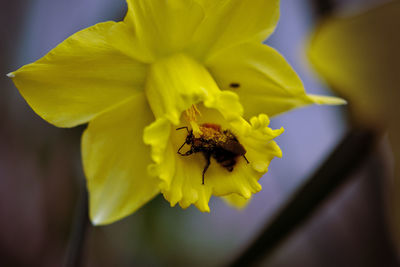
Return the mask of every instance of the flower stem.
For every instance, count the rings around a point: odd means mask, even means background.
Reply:
[[[250,245],[230,266],[250,266],[258,264],[269,254],[287,237],[298,227],[308,219],[318,207],[322,204],[325,199],[341,185],[352,176],[351,175],[361,164],[367,158],[379,136],[374,131],[366,130],[354,129],[346,136],[329,157],[316,172],[312,177],[305,182],[298,190],[282,207],[271,221],[269,221],[259,235]]]
[[[72,229],[70,234],[70,238],[66,254],[66,260],[64,266],[67,267],[77,267],[81,266],[82,262],[82,257],[85,240],[88,230],[91,224],[89,219],[88,212],[88,193],[85,187],[81,189],[82,192],[77,204],[74,221],[72,225]]]

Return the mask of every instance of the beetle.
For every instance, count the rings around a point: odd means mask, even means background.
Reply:
[[[245,155],[246,151],[243,146],[232,132],[228,130],[222,130],[220,125],[211,123],[205,123],[199,126],[201,133],[199,137],[195,137],[193,130],[189,130],[187,126],[178,128],[175,130],[187,129],[188,134],[184,143],[178,149],[177,153],[182,156],[188,156],[192,154],[201,152],[207,161],[202,173],[202,183],[204,186],[204,177],[206,172],[209,167],[211,157],[213,157],[219,164],[230,172],[232,172],[237,162],[237,158],[241,156],[249,163]],[[182,154],[181,150],[185,145],[190,145],[190,149]]]

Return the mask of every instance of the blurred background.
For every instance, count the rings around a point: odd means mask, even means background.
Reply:
[[[171,208],[162,197],[158,197],[134,214],[109,226],[91,227],[88,231],[82,257],[84,266],[222,266],[236,258],[295,191],[310,177],[354,124],[368,124],[368,117],[357,111],[357,94],[362,98],[363,91],[348,95],[339,82],[334,87],[324,71],[318,73],[309,62],[307,54],[314,30],[322,22],[330,19],[321,15],[321,1],[299,0],[281,0],[281,18],[274,34],[266,43],[281,52],[301,77],[308,93],[334,95],[334,90],[349,101],[349,105],[344,107],[313,106],[293,111],[272,119],[272,128],[285,127],[285,132],[277,140],[283,152],[283,159],[273,159],[269,171],[261,180],[263,190],[254,197],[246,209],[239,211],[228,206],[222,200],[214,198],[210,202],[211,214],[202,213],[193,207],[183,210],[179,207]],[[125,16],[126,6],[124,0],[41,0],[31,1],[2,1],[0,12],[0,214],[0,266],[62,266],[65,256],[80,194],[85,183],[80,159],[80,136],[85,126],[69,129],[60,129],[46,123],[31,110],[5,74],[38,59],[74,32],[106,20],[120,20]],[[262,261],[261,266],[399,266],[396,250],[396,226],[392,219],[394,174],[393,141],[397,131],[381,138],[373,152],[349,179],[320,205],[316,212]],[[331,1],[335,13],[341,16],[357,16],[389,1],[369,0],[337,1]],[[387,57],[398,59],[399,52],[393,49]],[[396,108],[389,113],[396,116]],[[377,22],[372,20],[365,28]],[[379,125],[383,131],[387,124]],[[379,94],[386,93],[379,87]]]

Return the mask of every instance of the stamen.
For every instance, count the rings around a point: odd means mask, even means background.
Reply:
[[[197,107],[193,104],[188,110],[186,110],[184,115],[186,120],[188,121],[191,126],[192,129],[194,134],[196,135],[201,134],[201,131],[197,123],[197,116],[201,116],[201,114]]]
[[[196,122],[197,120],[197,115],[201,116],[201,114],[197,107],[193,104],[189,109],[185,111],[185,116],[187,120],[187,121],[191,122],[192,121]]]

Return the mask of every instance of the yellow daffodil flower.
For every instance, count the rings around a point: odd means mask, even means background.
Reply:
[[[233,203],[243,204],[238,198],[247,199],[262,188],[257,180],[265,173],[272,158],[281,156],[281,152],[274,140],[284,129],[270,130],[268,117],[308,104],[341,104],[342,100],[330,97],[307,95],[299,78],[281,55],[261,42],[273,32],[279,18],[279,0],[172,0],[128,0],[128,13],[122,22],[104,22],[83,30],[71,36],[39,60],[9,74],[25,99],[35,112],[44,119],[58,127],[73,127],[80,124],[90,123],[82,136],[82,157],[90,198],[90,216],[93,224],[104,224],[112,222],[130,214],[161,192],[173,207],[178,202],[183,209],[193,204],[201,211],[210,211],[208,203],[211,196],[229,196]],[[208,157],[212,161],[206,169]]]

